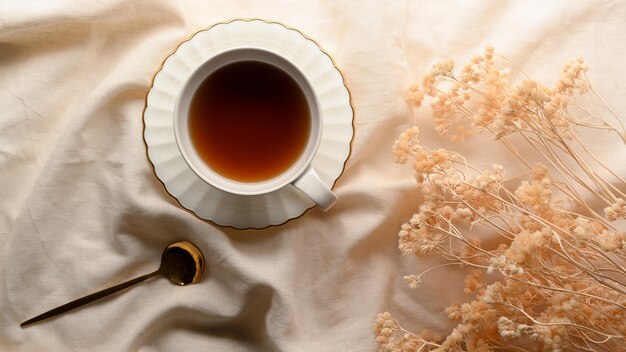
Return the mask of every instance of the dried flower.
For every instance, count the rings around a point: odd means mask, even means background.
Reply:
[[[517,324],[516,324],[508,318],[504,316],[500,316],[497,323],[499,335],[506,340],[512,339],[516,339],[520,337],[520,334],[517,328]]]
[[[618,198],[614,203],[604,209],[604,213],[609,221],[613,221],[619,219],[626,219],[626,201],[622,198]]]
[[[438,76],[444,76],[451,75],[454,68],[454,64],[453,60],[449,59],[445,59],[437,63],[433,66],[432,71],[433,75]]]
[[[426,330],[418,335],[411,333],[401,328],[399,324],[394,320],[389,312],[385,312],[378,315],[376,321],[374,328],[374,332],[377,341],[381,346],[381,351],[430,351],[434,351],[440,346],[436,342],[442,339],[440,337]]]
[[[417,85],[414,85],[409,88],[406,99],[413,107],[418,108],[420,107],[424,99],[425,95],[424,91]]]
[[[473,293],[477,293],[484,289],[484,275],[482,270],[472,270],[470,274],[464,279],[465,285],[464,292],[469,294]]]
[[[622,220],[626,219],[625,182],[586,147],[578,129],[590,128],[606,130],[617,136],[626,144],[626,134],[622,123],[616,115],[621,128],[614,127],[600,114],[588,110],[587,102],[594,99],[605,104],[593,89],[586,75],[589,67],[581,58],[569,61],[563,68],[557,82],[550,88],[532,79],[513,85],[508,82],[510,67],[498,67],[497,60],[506,60],[489,47],[480,55],[475,55],[456,77],[451,59],[438,62],[419,84],[410,88],[407,98],[413,107],[420,107],[426,95],[435,98],[431,105],[435,130],[441,134],[451,133],[453,141],[461,143],[476,133],[490,133],[507,147],[528,168],[527,172],[505,180],[503,166],[496,164],[484,171],[471,164],[461,155],[449,150],[430,149],[420,141],[417,128],[409,129],[398,138],[393,148],[396,161],[403,164],[410,161],[424,199],[415,215],[400,228],[399,247],[403,255],[438,254],[448,262],[416,274],[405,275],[404,279],[410,287],[417,287],[431,270],[448,265],[471,269],[465,279],[464,292],[475,297],[464,303],[453,303],[445,309],[446,315],[459,324],[444,339],[408,332],[387,313],[380,314],[374,329],[382,351],[480,351],[525,350],[520,343],[532,343],[537,351],[622,351],[626,333],[626,235]],[[514,134],[538,152],[538,161],[518,151],[507,137]],[[488,249],[478,239],[468,237],[468,231],[494,233]],[[584,160],[591,160],[615,178],[604,179]],[[588,95],[584,104],[578,102],[582,95]],[[570,113],[573,107],[584,115]],[[611,115],[613,110],[603,105]]]
[[[395,142],[393,146],[393,153],[395,157],[396,162],[402,164],[406,163],[409,157],[413,155],[419,150],[418,146],[415,142],[416,138],[418,137],[419,131],[418,127],[414,127],[401,134],[399,138]]]

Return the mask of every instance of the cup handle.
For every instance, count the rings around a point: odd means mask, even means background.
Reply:
[[[337,200],[338,198],[336,194],[332,192],[328,186],[324,184],[313,168],[309,167],[300,177],[293,182],[293,185],[304,193],[317,204],[324,212],[328,211]]]

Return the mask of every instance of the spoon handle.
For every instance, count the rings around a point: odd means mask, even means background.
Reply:
[[[20,324],[21,328],[33,323],[55,316],[74,309],[114,293],[127,288],[150,278],[160,274],[159,269],[153,272],[136,278],[117,285],[94,293],[88,295],[65,304],[41,314],[30,319]]]

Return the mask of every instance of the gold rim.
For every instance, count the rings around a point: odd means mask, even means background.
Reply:
[[[340,70],[332,56],[326,51],[313,39],[309,37],[299,30],[277,21],[261,19],[262,18],[234,18],[227,21],[219,22],[215,23],[208,27],[198,30],[179,42],[174,48],[162,61],[152,76],[149,88],[144,99],[144,108],[142,114],[142,122],[143,126],[142,133],[142,139],[144,143],[146,152],[146,157],[151,167],[153,174],[162,185],[166,193],[177,202],[182,209],[192,214],[197,218],[203,221],[222,228],[230,228],[243,231],[258,231],[273,227],[279,227],[293,220],[299,219],[316,206],[314,205],[306,209],[303,213],[296,217],[290,218],[279,224],[273,224],[260,228],[249,227],[245,228],[241,228],[230,225],[221,225],[211,220],[202,218],[193,211],[182,205],[178,199],[169,192],[164,182],[158,176],[154,165],[150,159],[148,153],[148,145],[145,136],[146,123],[145,122],[145,114],[147,107],[147,100],[149,92],[152,90],[156,76],[162,69],[164,64],[178,49],[182,44],[190,40],[198,33],[209,30],[217,25],[226,24],[236,21],[244,21],[249,22],[258,20],[270,24],[278,24],[289,30],[295,31],[299,33],[306,39],[316,44],[320,51],[328,57],[335,68],[340,74],[344,86],[348,92],[349,100],[349,105],[352,112],[352,117],[351,121],[352,129],[352,136],[350,142],[350,146],[348,155],[344,161],[341,172],[334,181],[331,190],[333,189],[345,171],[347,163],[351,156],[353,148],[353,144],[356,132],[354,118],[355,118],[354,107],[352,103],[352,95],[344,76],[343,72]]]

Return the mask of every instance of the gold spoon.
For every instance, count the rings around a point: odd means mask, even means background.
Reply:
[[[166,277],[174,283],[182,286],[198,282],[204,271],[204,258],[201,252],[197,247],[190,243],[185,241],[170,244],[163,252],[159,268],[153,272],[103,290],[88,295],[53,309],[30,319],[20,324],[21,327],[49,318],[68,311],[89,303],[134,285],[150,278],[161,275]]]

